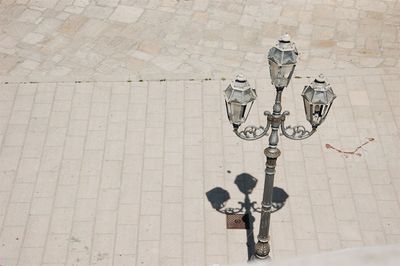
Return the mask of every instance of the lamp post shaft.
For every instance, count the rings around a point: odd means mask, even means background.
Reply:
[[[255,254],[257,258],[262,259],[268,257],[270,251],[269,238],[270,221],[272,208],[272,197],[276,163],[277,158],[280,156],[280,151],[277,147],[279,140],[279,136],[278,131],[281,124],[281,99],[283,88],[276,88],[277,92],[272,116],[270,117],[271,129],[271,133],[269,139],[269,146],[264,151],[266,158],[265,178],[261,214],[260,225],[258,237],[258,242],[255,247]]]

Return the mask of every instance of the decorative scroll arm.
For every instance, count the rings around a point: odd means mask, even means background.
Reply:
[[[236,207],[236,208],[229,207],[222,209],[217,209],[217,211],[223,214],[234,214],[243,213],[245,208],[244,203],[242,202],[238,202],[241,206],[240,208]]]
[[[290,139],[295,140],[301,140],[305,139],[309,137],[315,133],[317,129],[317,127],[313,127],[311,131],[308,131],[305,127],[301,125],[290,126],[285,126],[285,118],[290,114],[288,111],[284,111],[281,116],[281,130],[283,135]]]
[[[234,131],[237,136],[242,139],[251,141],[259,139],[264,136],[268,135],[268,131],[270,127],[270,121],[268,118],[267,123],[266,127],[260,126],[256,127],[258,126],[249,125],[251,126],[246,126],[243,130],[239,131],[238,128],[234,128]],[[269,111],[265,111],[264,114],[266,116],[270,115]]]
[[[284,205],[284,203],[280,203],[272,202],[270,213],[273,213],[280,210]],[[260,205],[260,207],[256,205],[258,203],[256,202],[252,202],[252,206],[251,207],[254,212],[260,213],[262,212],[261,209],[262,209]]]
[[[245,213],[245,211],[251,210],[254,212],[261,213],[261,206],[257,206],[257,202],[252,202],[248,205],[250,206],[246,206],[246,203],[238,201],[240,202],[237,203],[241,205],[241,207],[237,207],[235,208],[229,207],[221,209],[217,209],[217,211],[223,214],[232,214]],[[271,207],[271,211],[270,212],[272,213],[277,211],[283,207],[284,203],[277,203],[273,202]]]

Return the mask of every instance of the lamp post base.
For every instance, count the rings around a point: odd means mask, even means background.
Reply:
[[[258,241],[255,246],[255,255],[257,259],[265,259],[269,258],[270,248],[270,246],[268,242],[264,242]]]

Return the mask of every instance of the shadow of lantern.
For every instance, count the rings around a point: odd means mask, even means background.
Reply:
[[[229,195],[228,191],[227,191],[220,187],[217,187],[207,192],[206,195],[211,204],[214,209],[219,210],[225,207],[226,202],[230,199],[230,195]]]

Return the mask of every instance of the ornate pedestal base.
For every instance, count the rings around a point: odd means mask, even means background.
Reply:
[[[258,241],[255,246],[255,256],[259,259],[267,259],[270,251],[270,246],[268,242],[264,242]]]

